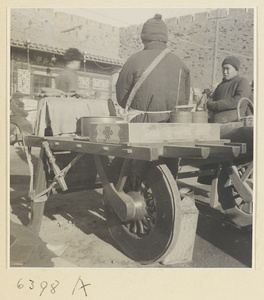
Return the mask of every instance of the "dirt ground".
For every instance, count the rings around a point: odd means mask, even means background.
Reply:
[[[10,153],[10,267],[27,267],[76,268],[201,268],[252,268],[252,232],[250,228],[242,229],[238,228],[231,223],[221,209],[214,209],[209,206],[209,186],[197,184],[196,178],[186,179],[179,182],[179,186],[191,185],[195,193],[195,202],[199,211],[199,215],[194,247],[193,258],[191,262],[164,266],[158,262],[147,265],[143,265],[130,259],[121,252],[109,233],[104,216],[102,201],[102,189],[80,190],[76,189],[68,192],[52,194],[46,203],[40,234],[38,237],[26,228],[30,215],[30,204],[28,196],[29,184],[29,171],[25,155],[21,148],[11,145]],[[33,149],[33,161],[37,161],[38,149]]]

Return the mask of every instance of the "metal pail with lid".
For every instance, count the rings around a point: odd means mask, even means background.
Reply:
[[[208,123],[208,112],[206,111],[194,111],[196,112],[192,112],[192,123]]]
[[[170,115],[170,123],[192,123],[192,112],[188,111],[172,111]]]

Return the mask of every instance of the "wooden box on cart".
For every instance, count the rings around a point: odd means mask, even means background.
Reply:
[[[220,139],[220,124],[199,123],[126,123],[92,123],[89,125],[90,141],[95,142],[120,143],[143,143],[168,142],[182,140],[203,140],[207,141]]]

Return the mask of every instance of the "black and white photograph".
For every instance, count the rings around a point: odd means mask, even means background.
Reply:
[[[178,299],[182,300],[217,299],[261,300],[264,256],[262,187],[263,141],[261,129],[263,105],[262,97],[263,27],[264,6],[259,0],[243,1],[161,1],[97,0],[57,1],[3,0],[0,5],[1,71],[0,90],[2,90],[0,135],[3,147],[0,160],[2,201],[0,299],[147,299]]]
[[[222,7],[134,7],[130,8],[48,7],[9,7],[8,12],[8,105],[10,114],[8,122],[9,188],[9,269],[101,268],[189,268],[252,269],[254,265],[255,178],[254,173],[255,159],[254,110],[255,102],[256,7]]]

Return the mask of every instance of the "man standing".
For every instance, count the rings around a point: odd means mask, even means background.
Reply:
[[[23,100],[24,95],[20,92],[15,92],[12,96],[10,102],[10,130],[14,129],[14,125],[18,127],[21,132],[26,132],[30,134],[34,133],[33,132],[33,129],[32,124],[25,118],[28,116],[28,112],[24,109],[24,105]]]
[[[251,88],[249,82],[238,74],[240,66],[240,62],[235,56],[227,56],[222,63],[222,70],[223,78],[221,83],[216,88],[212,95],[207,102],[207,107],[209,111],[210,115],[209,121],[213,123],[219,123],[223,124],[238,121],[238,116],[237,109],[239,100],[243,97],[250,98],[251,94]],[[253,128],[238,128],[231,130],[227,127],[221,125],[221,132],[220,134],[222,139],[229,139],[233,142],[241,142],[246,143],[248,149],[253,149]],[[201,167],[201,172],[198,178],[198,182],[204,184],[211,184],[212,180],[215,176],[207,175],[209,169],[215,170],[217,165],[211,164]],[[248,105],[247,101],[242,101],[240,108],[240,116],[245,116]]]
[[[23,100],[24,95],[23,94],[19,92],[15,92],[12,96],[10,100],[10,144],[13,145],[17,142],[17,134],[20,132],[25,132],[29,134],[33,134],[33,129],[32,124],[25,118],[28,116],[28,112],[24,109],[24,105]]]
[[[137,90],[129,107],[128,113],[135,112],[132,122],[166,122],[170,116],[170,111],[172,111],[176,104],[188,104],[190,93],[190,74],[188,68],[175,54],[168,52],[154,67]],[[117,101],[121,107],[125,108],[131,92],[133,88],[141,78],[143,74],[157,57],[167,48],[168,36],[168,29],[160,14],[156,14],[153,18],[148,20],[143,26],[141,34],[141,38],[144,45],[144,49],[130,57],[124,65],[120,73],[116,86],[116,93]]]
[[[221,83],[217,86],[210,99],[208,100],[207,105],[208,110],[211,111],[212,115],[211,122],[218,123],[226,123],[230,122],[237,121],[237,107],[239,100],[243,97],[250,98],[251,92],[251,88],[249,83],[246,78],[240,77],[238,73],[240,66],[240,61],[236,57],[232,56],[227,56],[222,63],[222,67],[223,79]],[[247,110],[247,103],[245,100],[241,105],[241,110],[240,112],[241,116],[245,116],[246,108]]]
[[[76,73],[76,72],[80,67],[81,60],[83,59],[83,56],[79,50],[75,48],[70,48],[65,52],[64,59],[66,61],[66,65],[64,70],[55,78],[56,88],[63,91],[67,93],[72,91],[76,91],[78,88],[78,77]]]

